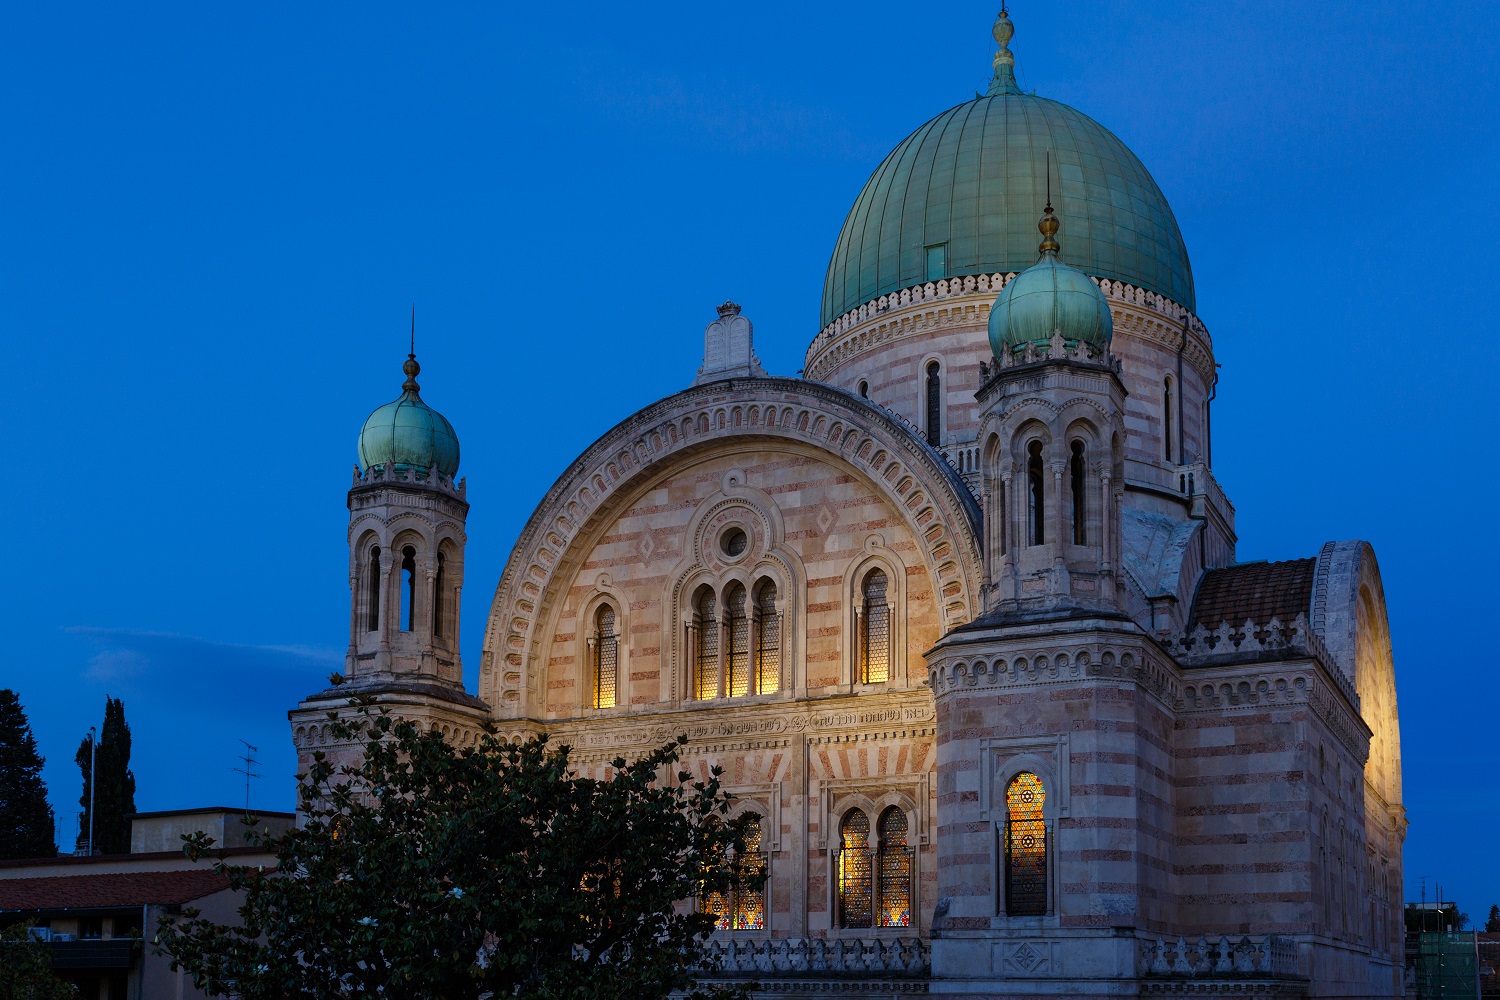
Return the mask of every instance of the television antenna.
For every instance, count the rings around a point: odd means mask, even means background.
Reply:
[[[237,758],[243,766],[230,769],[245,776],[245,810],[248,815],[250,811],[251,779],[261,777],[260,773],[254,771],[253,768],[261,763],[254,755],[258,751],[258,747],[250,744],[243,739],[239,739],[245,749],[244,753]]]

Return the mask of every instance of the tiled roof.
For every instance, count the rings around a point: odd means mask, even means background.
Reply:
[[[210,870],[115,873],[47,877],[0,879],[0,911],[35,910],[75,908],[136,907],[151,904],[184,903],[228,888],[228,878]]]
[[[1189,620],[1189,626],[1200,624],[1213,630],[1226,621],[1237,627],[1248,619],[1263,625],[1274,617],[1287,625],[1299,614],[1309,614],[1316,564],[1315,557],[1298,560],[1242,564],[1209,571],[1200,583]]]

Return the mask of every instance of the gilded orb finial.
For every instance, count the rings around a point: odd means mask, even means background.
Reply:
[[[416,360],[414,354],[409,354],[403,365],[403,372],[407,377],[402,387],[404,391],[412,393],[418,392],[420,387],[416,381],[416,377],[420,371],[420,365]]]
[[[1050,196],[1050,149],[1046,155],[1044,168],[1046,173],[1046,200],[1043,217],[1037,225],[1044,238],[1039,245],[1039,252],[1044,255],[1049,254],[1056,255],[1060,250],[1060,245],[1055,238],[1060,226],[1059,220],[1055,216]]]
[[[1007,8],[1003,4],[992,30],[992,34],[999,47],[993,61],[994,74],[987,96],[1021,93],[1014,72],[1015,57],[1007,45],[1014,35],[1014,26],[1009,17]]]

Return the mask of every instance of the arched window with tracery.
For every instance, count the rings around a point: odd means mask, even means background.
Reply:
[[[780,617],[776,607],[777,589],[773,582],[767,580],[760,586],[756,600],[757,624],[757,637],[755,655],[755,677],[756,689],[759,694],[770,694],[779,690],[780,681],[781,633]]]
[[[846,814],[840,826],[840,844],[836,864],[836,874],[839,926],[843,928],[868,928],[872,926],[873,908],[872,867],[869,839],[870,823],[865,813],[856,809]]]
[[[1072,522],[1073,544],[1082,545],[1087,544],[1086,517],[1087,512],[1086,491],[1086,465],[1084,445],[1081,441],[1074,441],[1071,446],[1070,471],[1072,502]]]
[[[913,907],[912,902],[913,849],[907,844],[908,821],[905,812],[893,805],[881,815],[877,830],[879,838],[877,874],[879,904],[877,912],[879,927],[906,927],[911,925]]]
[[[725,605],[728,647],[727,665],[728,671],[726,694],[732,698],[747,694],[750,689],[750,654],[751,636],[745,588],[736,582],[726,591]]]
[[[617,703],[619,652],[615,609],[606,603],[600,607],[595,616],[593,651],[594,708],[613,708]]]
[[[381,567],[381,550],[379,546],[375,546],[370,550],[367,575],[367,630],[373,632],[378,630],[380,625]]]
[[[417,582],[416,549],[410,545],[402,549],[401,576],[402,580],[401,593],[402,606],[398,624],[401,631],[410,632],[414,630],[417,598]]]
[[[1028,447],[1027,476],[1028,489],[1027,494],[1029,536],[1028,544],[1033,545],[1045,544],[1045,482],[1041,441],[1032,441]]]
[[[1043,809],[1045,790],[1038,776],[1030,772],[1021,772],[1009,782],[1006,792],[1005,864],[1006,870],[1005,891],[1006,913],[1011,916],[1044,915],[1047,910],[1047,837]]]
[[[934,447],[940,446],[942,435],[942,420],[941,371],[939,362],[933,359],[926,367],[926,440]]]
[[[695,606],[694,622],[695,650],[695,693],[699,700],[718,697],[719,669],[719,645],[718,624],[714,616],[714,593],[706,588],[700,593]]]
[[[860,658],[861,662],[860,679],[862,683],[886,683],[890,676],[891,610],[888,595],[888,578],[881,569],[873,569],[865,576],[862,588],[862,599]]]
[[[747,830],[744,849],[738,856],[736,866],[740,880],[733,893],[733,905],[732,930],[763,930],[766,926],[766,856],[762,848],[762,831],[760,823],[756,823]]]

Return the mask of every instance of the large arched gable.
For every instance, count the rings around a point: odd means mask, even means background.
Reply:
[[[645,477],[659,475],[664,465],[695,458],[722,444],[786,441],[815,447],[865,479],[889,500],[919,543],[946,629],[967,621],[979,612],[981,510],[976,500],[951,465],[899,419],[859,397],[825,385],[794,379],[756,378],[698,385],[637,412],[597,440],[548,491],[520,536],[497,589],[487,625],[479,691],[501,716],[526,715],[523,669],[538,643],[538,624],[559,595],[554,592],[579,545]]]

